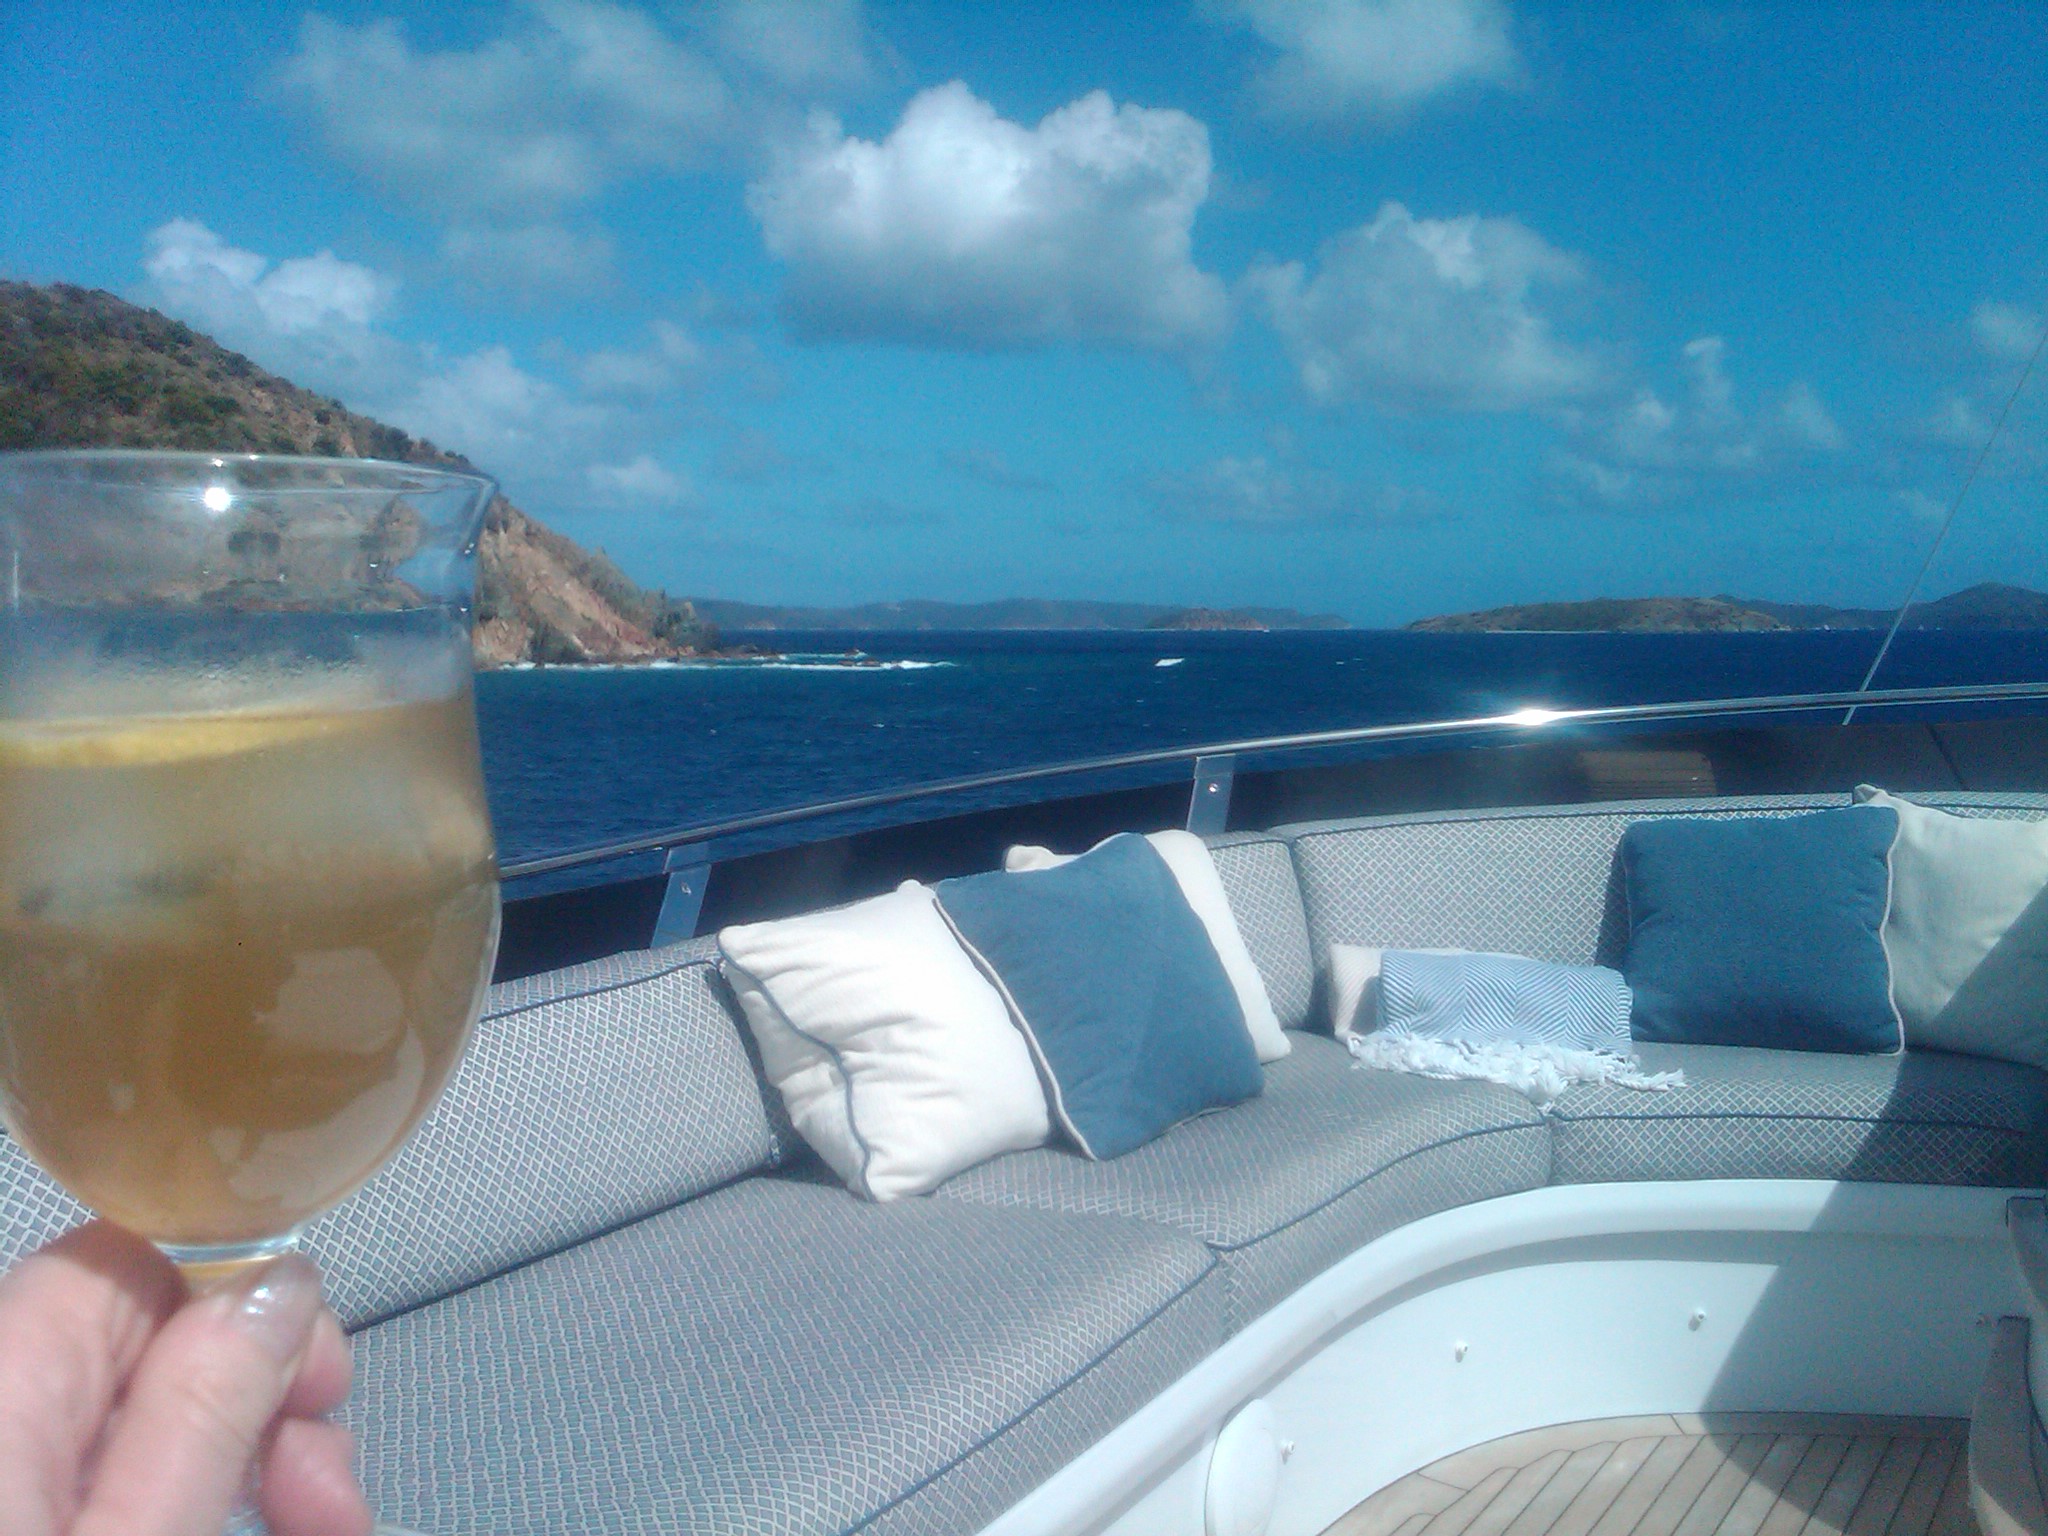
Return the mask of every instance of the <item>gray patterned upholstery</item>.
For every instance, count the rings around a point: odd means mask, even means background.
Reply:
[[[366,1489],[382,1517],[433,1536],[682,1536],[686,1533],[956,1533],[982,1526],[1209,1353],[1223,1340],[1222,1294],[1214,1260],[1198,1243],[1146,1223],[979,1209],[956,1202],[913,1200],[876,1208],[820,1186],[762,1177],[734,1185],[372,1328],[356,1337],[357,1388],[346,1418],[358,1435]]]
[[[443,1100],[400,1154],[358,1194],[308,1229],[307,1247],[329,1276],[329,1299],[352,1326],[402,1310],[769,1166],[780,1158],[754,1070],[704,940],[657,951],[631,953],[494,987],[489,1007]]]
[[[1264,981],[1281,1026],[1295,1029],[1307,1022],[1315,981],[1315,963],[1291,852],[1284,841],[1261,834],[1234,834],[1208,839],[1208,845],[1245,944]]]
[[[1444,947],[1496,950],[1574,964],[1611,957],[1619,950],[1619,891],[1612,875],[1615,848],[1629,822],[1651,815],[1721,816],[1779,814],[1848,803],[1839,796],[1620,802],[1529,811],[1476,812],[1362,819],[1280,829],[1293,839],[1313,953],[1319,965],[1335,942],[1411,948]]]
[[[1343,1046],[1296,1032],[1291,1055],[1267,1066],[1264,1094],[1225,1111],[1198,1117],[1112,1162],[1091,1162],[1059,1147],[1013,1153],[965,1172],[939,1189],[940,1197],[996,1206],[1137,1217],[1177,1227],[1202,1239],[1226,1261],[1231,1293],[1230,1318],[1233,1331],[1367,1241],[1410,1220],[1476,1200],[1539,1187],[1549,1179],[1549,1133],[1525,1097],[1492,1084],[1447,1082],[1356,1068]]]
[[[1852,1055],[1644,1043],[1637,1050],[1650,1070],[1684,1069],[1688,1085],[1671,1093],[1645,1093],[1611,1087],[1575,1086],[1554,1107],[1554,1181],[1560,1183],[1719,1178],[1804,1178],[1950,1185],[2035,1186],[2042,1184],[2048,1151],[2048,1076],[2033,1068],[1918,1049],[1897,1055]]]
[[[658,951],[637,952],[497,986],[444,1099],[400,1154],[360,1192],[309,1228],[305,1246],[327,1273],[330,1300],[351,1327],[386,1316],[783,1160],[747,1050],[725,1000],[706,940]],[[0,1270],[87,1215],[4,1136],[0,1136]]]
[[[89,1213],[51,1180],[4,1130],[0,1130],[0,1274],[28,1253],[88,1218]]]
[[[485,1021],[442,1106],[390,1167],[308,1238],[357,1337],[358,1388],[350,1411],[372,1500],[385,1516],[435,1536],[730,1531],[931,1536],[981,1527],[1278,1300],[1371,1239],[1427,1214],[1548,1184],[1738,1176],[2037,1186],[2048,1172],[2048,1074],[1937,1052],[1876,1058],[1646,1044],[1647,1066],[1684,1068],[1690,1085],[1671,1095],[1579,1086],[1545,1119],[1505,1088],[1359,1070],[1335,1043],[1297,1032],[1258,1100],[1188,1122],[1111,1164],[1047,1147],[967,1171],[928,1200],[869,1207],[799,1165],[792,1133],[767,1107],[706,940],[514,982],[494,990]],[[1489,948],[1577,962],[1615,952],[1613,850],[1628,822],[1649,814],[1770,815],[1844,802],[1834,798],[1676,801],[1378,819],[1211,840],[1226,892],[1283,1023],[1306,1021],[1318,957],[1334,942]],[[83,1213],[0,1135],[0,1269]],[[2048,816],[2044,796],[1916,796],[1965,815]]]

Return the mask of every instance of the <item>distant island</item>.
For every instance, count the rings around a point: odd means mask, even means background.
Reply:
[[[1290,616],[1300,622],[1270,622],[1274,616],[1269,610],[1219,609],[1195,607],[1171,612],[1151,621],[1146,628],[1157,631],[1243,631],[1264,632],[1276,628],[1292,629],[1349,627],[1339,621],[1329,623],[1319,622],[1331,616]]]
[[[2048,594],[2004,583],[1983,582],[1938,599],[1914,603],[1907,612],[1901,628],[1918,630],[1939,629],[2048,629]],[[1839,608],[1825,605],[1780,603],[1752,600],[1746,605],[1777,618],[1793,629],[1882,629],[1890,626],[1895,613],[1892,609]]]
[[[1526,604],[1426,618],[1406,626],[1413,631],[1441,633],[1490,632],[1597,632],[1709,633],[1831,629],[1884,629],[1892,623],[1894,610],[1849,608],[1719,596],[1626,598]],[[2048,593],[1987,581],[1939,599],[1914,603],[1908,611],[1901,627],[1916,630],[1949,629],[2048,630]]]
[[[1442,633],[1502,631],[1727,632],[1787,629],[1785,622],[1732,600],[1692,598],[1639,598],[1527,604],[1422,619],[1407,626],[1410,630]]]
[[[473,469],[468,460],[281,379],[181,323],[97,289],[0,281],[0,449],[123,447],[376,457],[436,467]],[[687,603],[633,583],[603,553],[584,549],[499,496],[488,513],[480,548],[473,646],[478,665],[646,662],[731,655],[716,630]]]
[[[1290,609],[1256,607],[1219,610],[1168,605],[1071,600],[1013,599],[981,603],[956,603],[927,600],[870,603],[844,607],[809,607],[757,604],[694,596],[690,603],[700,615],[723,629],[765,631],[936,631],[1045,629],[1064,630],[1227,629],[1232,630],[1325,630],[1350,628],[1348,621],[1330,614],[1305,615]]]

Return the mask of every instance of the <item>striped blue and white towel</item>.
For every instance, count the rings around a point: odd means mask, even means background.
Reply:
[[[1381,960],[1377,1030],[1348,1040],[1352,1053],[1364,1065],[1445,1078],[1477,1078],[1512,1087],[1545,1106],[1576,1082],[1596,1082],[1649,1091],[1663,1091],[1683,1085],[1682,1073],[1646,1073],[1632,1053],[1629,1023],[1632,995],[1622,975],[1607,967],[1566,965],[1509,955],[1387,950]]]

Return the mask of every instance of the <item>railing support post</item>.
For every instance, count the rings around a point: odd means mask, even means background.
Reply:
[[[696,936],[698,922],[712,866],[701,847],[669,850],[664,861],[667,883],[649,946],[658,947],[685,941]]]
[[[1191,799],[1186,824],[1187,830],[1201,836],[1219,835],[1227,829],[1234,777],[1235,757],[1232,753],[1198,757],[1195,761]]]

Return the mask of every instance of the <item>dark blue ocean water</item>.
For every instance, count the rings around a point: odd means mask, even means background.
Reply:
[[[873,669],[793,656],[789,665],[505,672],[482,676],[478,689],[486,773],[503,858],[508,861],[887,786],[1124,751],[1280,733],[1490,713],[1528,705],[1591,705],[1854,688],[1880,638],[1866,631],[1711,635],[1442,635],[1370,631],[1262,633],[1017,632],[756,636],[763,643],[824,654],[854,648],[891,665]],[[2048,633],[1903,633],[1878,686],[2032,680],[2048,676]]]

